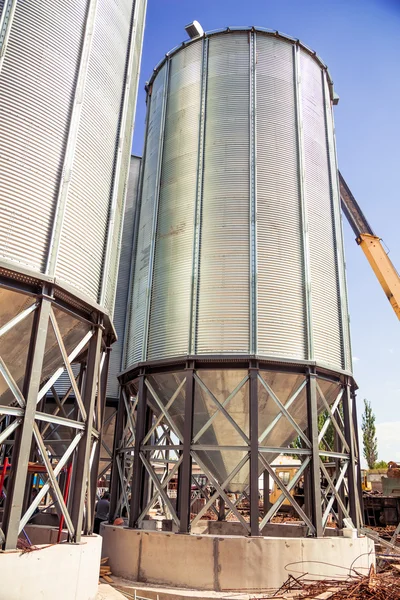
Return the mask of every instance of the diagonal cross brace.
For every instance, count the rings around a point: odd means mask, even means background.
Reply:
[[[272,430],[282,417],[284,416],[282,412],[279,412],[276,416],[264,431],[258,439],[260,445],[263,441]],[[298,396],[307,384],[307,380],[304,380],[296,391],[292,395],[287,401],[284,406],[285,409],[288,410]]]
[[[170,417],[166,409],[155,391],[146,377],[145,384],[152,396],[156,402],[163,415],[173,431],[180,441],[183,442],[183,438],[179,431]]]
[[[178,462],[174,466],[167,476],[164,481],[160,481],[161,488],[164,489],[175,474],[183,460],[183,456],[181,456]],[[156,501],[159,496],[160,498],[160,493],[157,491],[150,500],[145,508],[142,512],[138,519],[138,523],[142,523],[141,522]]]
[[[36,509],[48,491],[50,487],[50,479],[43,485],[43,486],[21,520],[19,527],[19,534],[28,522]],[[63,456],[59,461],[54,469],[54,475],[57,477],[73,452],[78,444],[84,432],[79,432],[71,442]]]
[[[330,500],[328,501],[326,509],[323,515],[323,525],[325,528],[327,520],[335,499],[339,491],[341,485],[344,479],[348,466],[348,462],[346,462],[341,470],[339,477],[333,489],[329,486],[326,495],[328,494],[330,489],[334,492]],[[347,518],[349,518],[347,514]]]
[[[296,500],[291,496],[284,485],[269,464],[261,454],[259,454],[260,459],[263,464],[265,468],[276,484],[282,492],[285,497],[308,526],[311,532],[315,533],[315,528],[313,524],[298,504]]]
[[[266,383],[262,377],[258,373],[258,378],[268,393],[272,398],[277,405],[282,414],[284,415],[291,424],[297,433],[304,441],[308,448],[311,448],[311,443],[307,437],[287,410],[275,394],[271,387]]]
[[[154,484],[157,489],[159,494],[162,498],[168,507],[170,511],[172,518],[179,528],[180,522],[171,503],[169,498],[162,487],[158,478],[154,473],[152,468],[145,457],[141,451],[140,457]]]
[[[181,390],[186,382],[186,376],[184,378],[175,391],[166,405],[164,410],[168,411],[178,396]],[[153,433],[157,428],[163,419],[164,415],[162,412],[157,419],[155,423],[151,428],[143,440],[142,444],[144,445],[150,438]]]
[[[216,417],[221,409],[220,406],[225,409],[228,404],[249,379],[249,375],[247,374],[243,379],[221,404],[218,409],[209,419],[203,426],[196,435],[193,440],[193,443],[196,443],[211,425],[213,421]]]
[[[285,501],[286,497],[283,493],[280,496],[269,510],[262,520],[260,524],[260,529],[262,529],[267,522],[274,516],[281,505]],[[311,460],[311,456],[307,456],[299,469],[292,478],[287,485],[286,489],[289,493],[293,489],[307,467]]]
[[[316,386],[322,400],[324,404],[326,410],[331,421],[347,452],[350,452],[350,449],[346,440],[336,420],[326,399],[317,381],[316,382]]]
[[[227,419],[239,434],[243,438],[248,445],[249,439],[242,430],[236,422],[226,410],[223,405],[217,399],[208,388],[204,383],[198,376],[195,372],[194,375],[194,379],[200,386],[209,396],[216,405],[218,409]]]
[[[206,475],[212,484],[216,489],[218,493],[216,496],[215,494],[209,499],[214,501],[220,496],[224,499],[226,503],[237,517],[247,531],[250,531],[249,525],[243,518],[229,498],[223,489],[227,484],[233,477],[242,467],[246,463],[249,458],[248,454],[246,454],[232,472],[227,480],[220,486],[219,484],[207,468],[202,462],[193,450],[191,453],[195,461],[200,467]],[[204,506],[203,508],[193,521],[192,525],[199,520],[199,515],[204,513]]]
[[[75,378],[75,376],[72,370],[70,362],[64,343],[61,333],[59,329],[57,321],[55,317],[53,309],[51,307],[50,314],[50,319],[56,338],[63,360],[66,369],[75,395],[76,400],[80,410],[83,420],[86,421],[87,415]]]

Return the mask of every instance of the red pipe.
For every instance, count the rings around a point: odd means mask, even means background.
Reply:
[[[72,462],[68,465],[67,472],[67,477],[64,494],[64,501],[66,505],[67,503],[68,497],[71,478],[72,468]],[[60,520],[58,534],[57,543],[60,543],[62,531],[64,523],[64,517],[65,516],[61,515]]]
[[[8,466],[9,466],[8,457],[5,457],[5,458],[2,471],[0,477],[0,501],[2,497],[3,487],[5,479]]]

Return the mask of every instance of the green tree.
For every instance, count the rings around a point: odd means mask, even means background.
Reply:
[[[319,445],[319,449],[322,451],[334,451],[335,430],[331,420],[325,432],[324,436]],[[318,431],[321,431],[322,428],[329,415],[327,411],[324,411],[318,415]],[[292,448],[302,448],[302,441],[299,435],[293,441],[290,446]],[[321,458],[323,462],[329,462],[329,457],[322,456]],[[339,409],[343,419],[343,411],[341,406]],[[337,413],[334,415],[337,421],[338,419]],[[294,458],[299,458],[295,455],[293,455]]]
[[[374,469],[387,469],[388,467],[388,463],[385,461],[381,460],[381,461],[376,462],[374,466]]]
[[[364,399],[364,412],[362,418],[363,447],[363,453],[368,465],[368,469],[373,469],[378,457],[376,432],[375,421],[375,416],[372,410],[370,402]]]

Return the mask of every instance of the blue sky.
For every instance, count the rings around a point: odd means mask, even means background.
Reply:
[[[383,238],[394,263],[400,271],[400,65],[400,0],[247,0],[149,0],[133,148],[135,154],[142,154],[145,112],[144,84],[163,55],[186,38],[183,26],[196,18],[206,31],[231,25],[256,25],[278,30],[298,38],[317,51],[329,67],[340,101],[335,110],[335,117],[339,167],[376,234]],[[344,223],[347,270],[355,376],[359,386],[358,403],[362,410],[363,397],[371,401],[377,424],[379,459],[400,461],[400,325],[354,237],[348,225]]]

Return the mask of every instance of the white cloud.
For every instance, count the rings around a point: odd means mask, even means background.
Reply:
[[[360,361],[360,358],[356,356],[353,356],[352,358],[353,362],[357,362]]]

